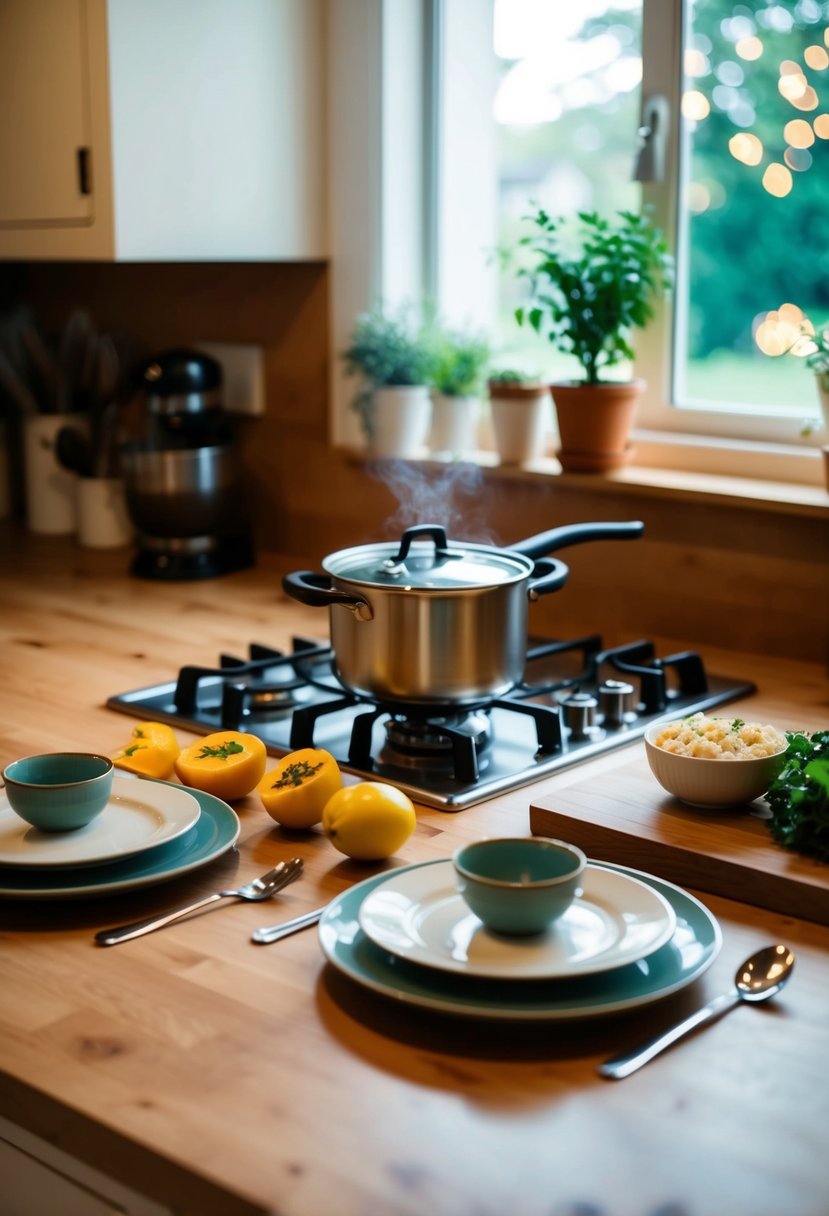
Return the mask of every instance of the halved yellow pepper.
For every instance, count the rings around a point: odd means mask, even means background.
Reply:
[[[175,771],[182,783],[212,794],[226,801],[233,801],[244,797],[254,789],[264,772],[267,760],[266,746],[257,736],[234,731],[222,731],[210,734],[181,751],[175,763]]]
[[[169,779],[173,774],[175,762],[180,752],[179,744],[171,727],[160,722],[141,722],[133,728],[129,742],[112,754],[111,758],[116,768],[133,772],[143,776],[161,779]]]
[[[283,826],[296,829],[311,827],[321,821],[324,807],[332,795],[342,788],[342,777],[336,761],[330,753],[323,749],[306,748],[295,751],[280,759],[275,769],[265,774],[256,789],[270,817]]]

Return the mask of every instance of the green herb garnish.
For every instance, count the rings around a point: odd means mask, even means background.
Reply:
[[[818,730],[809,735],[805,732],[786,732],[788,744],[783,767],[766,792],[766,800],[771,810],[770,829],[775,841],[787,847],[829,862],[829,730]]]
[[[242,753],[244,748],[240,743],[231,740],[217,746],[209,745],[203,745],[196,758],[199,759],[216,758],[225,761],[232,755]]]
[[[278,780],[273,783],[272,788],[277,789],[300,786],[307,780],[315,775],[323,766],[323,761],[313,766],[306,761],[299,761],[287,765],[283,770]]]
[[[731,731],[735,733],[741,729],[745,724],[744,720],[740,718],[735,718],[731,723]]]

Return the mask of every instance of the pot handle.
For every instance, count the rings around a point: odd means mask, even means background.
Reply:
[[[557,550],[573,544],[599,540],[610,540],[633,539],[640,537],[644,530],[644,523],[640,521],[626,521],[622,522],[591,522],[560,526],[508,546],[511,550],[532,558],[539,558]]]
[[[533,602],[543,595],[556,591],[564,585],[569,576],[569,567],[557,559],[537,560],[533,575],[528,586],[528,599]]]
[[[287,595],[308,606],[323,607],[335,604],[341,604],[351,609],[360,620],[373,620],[373,610],[365,599],[335,590],[328,575],[307,571],[302,571],[285,575],[282,580],[282,588]]]
[[[399,549],[397,553],[390,561],[395,565],[402,563],[408,554],[412,543],[420,537],[431,537],[434,541],[436,552],[441,555],[445,555],[448,550],[448,542],[445,529],[441,525],[424,524],[413,526],[405,530],[402,535]]]

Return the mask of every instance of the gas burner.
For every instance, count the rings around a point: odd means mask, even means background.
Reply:
[[[490,717],[486,712],[472,711],[449,716],[420,718],[397,716],[388,718],[384,724],[386,739],[378,757],[378,765],[384,769],[388,766],[414,770],[427,766],[431,769],[438,769],[462,780],[477,780],[485,760],[481,756],[493,738]]]
[[[489,741],[491,734],[490,720],[484,712],[473,712],[453,717],[429,717],[422,719],[407,717],[393,717],[385,723],[388,744],[398,751],[418,756],[437,756],[451,750],[453,737],[460,734],[473,742],[477,750],[481,750]]]
[[[331,648],[314,641],[296,637],[288,653],[255,643],[244,658],[222,655],[216,667],[183,667],[173,682],[114,696],[106,702],[110,708],[203,733],[230,728],[259,735],[272,755],[281,756],[302,747],[326,748],[345,772],[397,785],[415,800],[445,810],[459,810],[641,737],[653,721],[709,709],[755,691],[751,684],[706,674],[701,657],[690,650],[659,658],[652,643],[642,640],[606,649],[599,634],[564,640],[533,639],[526,658],[525,679],[505,697],[471,707],[377,703],[344,688],[335,675]]]

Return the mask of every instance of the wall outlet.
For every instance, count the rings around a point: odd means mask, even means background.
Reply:
[[[228,411],[249,416],[262,416],[265,412],[265,382],[263,349],[259,346],[226,342],[198,341],[196,347],[218,361],[223,368],[223,404]]]

